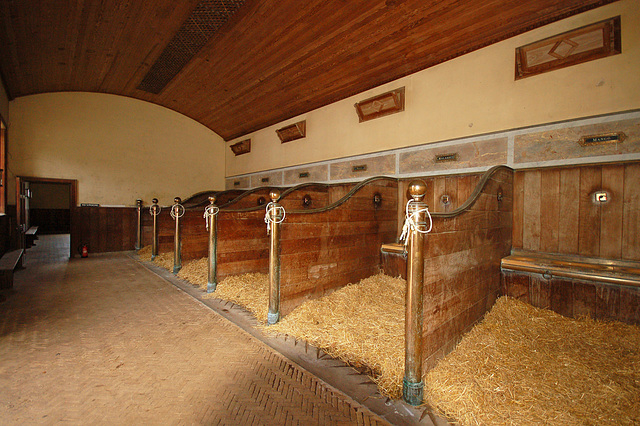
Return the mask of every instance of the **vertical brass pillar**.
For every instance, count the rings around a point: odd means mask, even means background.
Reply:
[[[207,293],[211,293],[215,291],[217,286],[217,217],[218,209],[215,205],[216,200],[216,196],[209,197],[210,205],[205,210],[205,217],[209,234],[209,239],[208,254],[209,258],[208,269],[208,274]]]
[[[154,198],[152,201],[153,204],[150,208],[150,212],[153,218],[152,233],[152,254],[151,259],[153,260],[157,257],[158,253],[158,233],[157,218],[160,212],[161,207],[158,204],[158,199]]]
[[[143,201],[141,199],[137,199],[136,201],[137,211],[137,228],[136,237],[135,250],[140,250],[142,247],[142,212],[143,204],[142,206]]]
[[[281,193],[277,190],[272,190],[269,195],[272,201],[267,205],[267,213],[268,227],[270,227],[269,275],[269,295],[268,324],[271,325],[279,322],[280,312],[280,224],[284,218],[284,210],[277,202]]]
[[[403,398],[409,404],[415,406],[419,405],[423,402],[422,359],[423,285],[424,266],[423,249],[424,234],[419,230],[425,230],[426,222],[426,215],[424,210],[427,206],[422,200],[426,192],[426,184],[422,181],[413,181],[410,185],[408,191],[413,201],[409,204],[408,212],[414,223],[407,238],[409,238],[407,268],[407,284],[405,314],[405,373],[403,381]]]
[[[177,196],[174,200],[174,204],[171,209],[171,215],[175,222],[174,247],[174,262],[173,273],[176,274],[179,272],[182,266],[181,261],[181,237],[180,218],[184,213],[184,208],[181,204],[181,198]]]

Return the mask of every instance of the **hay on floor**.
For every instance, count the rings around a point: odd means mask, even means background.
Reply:
[[[426,393],[431,404],[463,425],[546,424],[579,425],[591,424],[604,425],[640,424],[640,328],[615,322],[608,323],[589,319],[570,319],[550,311],[536,308],[515,299],[503,297],[499,299],[483,321],[464,337],[456,349],[442,360],[427,376]]]
[[[266,324],[267,318],[269,298],[269,280],[267,274],[257,273],[249,273],[241,275],[227,277],[217,284],[216,291],[204,297],[211,298],[217,298],[230,301],[244,307],[249,311],[261,322]]]
[[[151,260],[152,250],[152,245],[148,245],[141,248],[141,249],[136,252],[136,254],[141,261],[149,261]]]
[[[268,327],[268,331],[286,334],[306,341],[322,349],[330,355],[357,367],[361,367],[370,372],[372,378],[377,384],[382,394],[394,398],[400,398],[402,393],[402,378],[404,374],[404,332],[405,280],[380,274],[346,286],[322,298],[305,302],[281,320],[278,324]]]
[[[174,252],[168,252],[166,253],[159,253],[153,261],[157,265],[166,269],[173,272],[174,258]],[[152,251],[152,246],[149,245],[142,248],[136,253],[138,257],[141,261],[151,261]]]
[[[200,288],[206,291],[208,282],[208,258],[200,258],[200,259],[184,262],[182,268],[178,273],[178,277],[183,279]]]

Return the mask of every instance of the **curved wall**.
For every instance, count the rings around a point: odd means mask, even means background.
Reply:
[[[142,198],[146,206],[156,196],[164,206],[172,204],[175,196],[187,197],[199,191],[224,188],[224,144],[222,139],[208,128],[185,116],[155,104],[115,95],[80,92],[60,92],[19,97],[9,103],[9,203],[15,203],[15,176],[27,176],[72,179],[78,179],[78,202],[106,205],[134,205],[137,198]]]

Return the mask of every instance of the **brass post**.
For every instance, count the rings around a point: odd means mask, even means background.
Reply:
[[[143,206],[143,202],[140,198],[136,200],[137,212],[137,230],[136,237],[135,250],[140,250],[142,247],[142,214],[141,216]]]
[[[160,211],[160,207],[158,204],[158,199],[154,198],[152,201],[153,205],[150,207],[150,211],[153,218],[152,233],[152,254],[151,259],[153,260],[157,257],[158,253],[158,235],[157,218]]]
[[[407,271],[407,284],[405,314],[405,373],[403,381],[403,398],[409,404],[415,406],[419,405],[423,402],[422,359],[422,336],[423,304],[422,295],[424,267],[423,250],[424,234],[418,231],[426,229],[426,216],[424,209],[428,206],[422,201],[426,191],[426,184],[422,181],[413,181],[410,185],[408,191],[413,201],[409,204],[408,213],[412,218],[415,225],[410,231],[409,236]]]
[[[181,239],[180,218],[184,213],[184,208],[181,204],[181,198],[177,196],[174,200],[174,204],[171,209],[171,215],[175,221],[174,248],[174,262],[173,273],[176,274],[178,273],[182,266],[181,261]]]
[[[209,196],[210,205],[205,210],[205,216],[209,233],[209,239],[208,254],[209,258],[208,269],[208,274],[207,293],[211,293],[215,291],[217,286],[217,207],[215,206],[216,198],[215,196]]]
[[[284,211],[277,202],[281,193],[277,190],[272,190],[269,195],[271,201],[267,208],[267,212],[270,229],[269,273],[269,298],[268,321],[269,326],[279,321],[280,313],[280,223],[284,217]]]

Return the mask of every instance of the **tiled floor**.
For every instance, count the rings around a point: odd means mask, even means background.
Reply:
[[[14,288],[0,305],[0,424],[64,423],[87,424],[377,424],[384,422],[366,408],[320,380],[124,254],[97,255],[68,261],[68,238],[43,236],[27,254],[26,269],[16,272]]]

